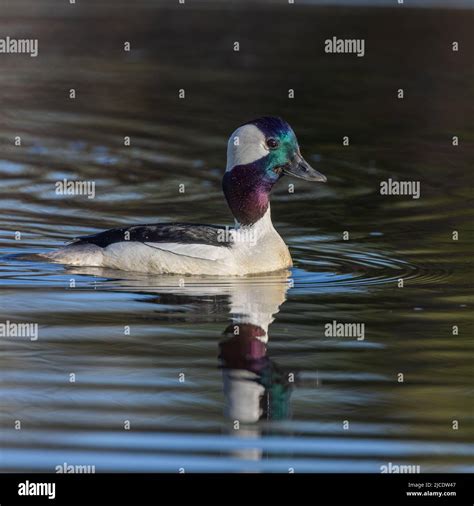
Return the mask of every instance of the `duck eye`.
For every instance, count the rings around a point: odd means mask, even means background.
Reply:
[[[267,146],[271,149],[274,149],[278,147],[279,143],[276,139],[272,138],[270,138],[266,140],[266,142]]]

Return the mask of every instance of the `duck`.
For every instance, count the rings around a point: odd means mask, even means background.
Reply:
[[[187,223],[164,223],[135,225],[110,229],[99,233],[74,238],[69,244],[44,255],[49,261],[75,267],[97,267],[156,274],[169,274],[215,276],[242,276],[286,270],[292,267],[292,259],[287,245],[273,226],[270,208],[270,193],[275,184],[286,175],[313,182],[326,182],[326,177],[309,165],[302,155],[295,133],[289,124],[280,117],[266,116],[242,124],[231,134],[227,146],[227,165],[222,181],[222,190],[235,221],[233,227]]]

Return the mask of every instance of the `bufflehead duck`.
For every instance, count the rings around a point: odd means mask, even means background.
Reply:
[[[326,177],[311,167],[302,157],[295,134],[289,124],[277,117],[263,117],[244,124],[233,132],[228,142],[226,171],[223,178],[223,191],[236,222],[233,228],[219,226],[184,223],[141,225],[111,229],[100,233],[77,238],[70,244],[45,256],[53,262],[76,266],[104,267],[132,271],[165,274],[240,276],[282,270],[293,266],[288,247],[272,225],[269,200],[272,186],[285,174],[311,181],[326,182]]]

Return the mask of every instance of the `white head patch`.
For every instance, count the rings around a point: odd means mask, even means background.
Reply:
[[[267,155],[269,150],[265,142],[265,135],[259,128],[252,124],[248,124],[240,127],[232,133],[228,141],[227,156],[227,163],[226,172],[238,165],[245,165],[253,162]]]

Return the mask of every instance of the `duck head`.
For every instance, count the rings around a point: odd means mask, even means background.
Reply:
[[[280,118],[276,117],[263,117],[244,124],[235,130],[229,139],[227,153],[227,166],[223,181],[223,190],[230,208],[237,221],[243,225],[251,225],[263,217],[268,209],[270,192],[274,184],[285,175],[297,177],[308,181],[325,182],[326,177],[311,167],[302,157],[295,134],[289,124]]]

